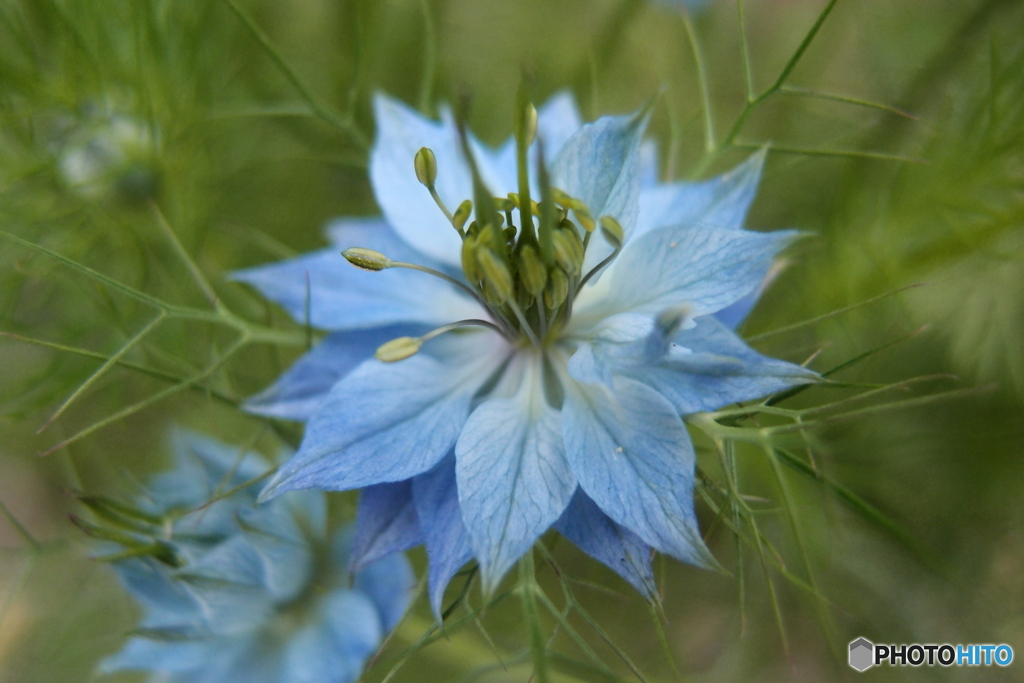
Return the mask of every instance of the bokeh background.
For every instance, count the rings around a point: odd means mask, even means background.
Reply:
[[[176,423],[272,454],[301,435],[296,425],[266,423],[240,414],[234,405],[267,384],[316,338],[225,274],[324,245],[321,228],[333,216],[376,213],[366,174],[366,146],[373,136],[371,93],[384,90],[429,113],[467,92],[472,98],[471,126],[493,145],[510,135],[515,92],[526,70],[538,103],[561,88],[573,91],[586,118],[630,111],[660,91],[649,134],[658,142],[662,178],[699,179],[723,171],[763,145],[771,145],[764,179],[748,223],[758,229],[797,227],[816,235],[799,246],[742,331],[763,351],[824,370],[866,353],[838,377],[849,383],[883,384],[930,377],[853,406],[870,408],[817,428],[800,444],[816,474],[787,470],[791,506],[785,511],[764,452],[739,450],[741,480],[776,554],[767,571],[703,502],[698,507],[712,547],[732,576],[659,561],[670,664],[646,604],[617,577],[553,536],[544,540],[575,581],[574,595],[606,632],[607,641],[582,618],[571,618],[609,670],[577,666],[585,657],[564,633],[555,634],[556,680],[638,680],[620,653],[649,681],[811,681],[855,679],[845,661],[846,643],[860,635],[877,642],[1008,643],[1024,659],[1024,4],[1016,0],[715,0],[690,8],[632,0],[304,0],[288,3],[248,0],[0,0],[0,228],[175,306],[209,307],[193,268],[240,317],[283,330],[295,344],[234,344],[238,332],[222,324],[176,318],[161,321],[51,422],[64,400],[153,319],[154,309],[94,277],[11,239],[0,239],[0,644],[0,682],[96,681],[95,662],[119,648],[137,615],[106,566],[89,559],[90,544],[66,517],[78,509],[72,490],[129,497],[148,474],[167,466],[166,433]],[[422,601],[365,677],[401,681],[526,681],[519,607],[512,600],[423,649],[407,649],[432,623]],[[1024,662],[1003,669],[875,669],[863,675],[879,680],[1024,680]],[[804,393],[791,404],[809,407],[847,395],[822,389]],[[354,497],[336,494],[331,504],[338,521],[352,516]],[[556,577],[542,562],[538,578],[560,600]],[[827,15],[805,50],[800,47],[825,9]]]

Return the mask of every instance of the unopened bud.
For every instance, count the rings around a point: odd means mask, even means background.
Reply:
[[[521,248],[519,255],[519,272],[520,278],[526,291],[535,297],[544,289],[547,281],[547,271],[533,246],[528,244]]]
[[[378,251],[364,248],[354,247],[343,250],[342,255],[349,263],[358,268],[369,271],[380,271],[391,266],[391,260]]]
[[[611,216],[605,215],[600,218],[601,231],[604,237],[611,245],[617,249],[621,246],[624,240],[624,232],[620,223]]]
[[[420,349],[422,345],[421,339],[407,336],[402,336],[387,342],[379,347],[375,353],[375,357],[382,362],[391,363],[400,361],[415,355]]]
[[[453,215],[453,223],[455,228],[461,231],[469,217],[472,211],[473,205],[471,200],[465,199],[458,207]]]
[[[433,188],[437,177],[437,165],[435,156],[431,149],[423,146],[416,154],[414,160],[414,165],[417,179],[420,183],[429,188]]]
[[[547,308],[552,310],[557,308],[567,299],[568,293],[568,279],[564,272],[559,268],[554,268],[550,273],[547,283],[544,290],[544,301]]]
[[[482,279],[501,303],[508,301],[513,293],[513,283],[511,274],[506,264],[499,260],[490,249],[483,248],[476,250],[476,259],[482,275]]]

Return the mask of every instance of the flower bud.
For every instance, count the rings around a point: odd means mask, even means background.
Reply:
[[[403,360],[416,354],[420,350],[422,343],[421,339],[406,336],[402,336],[387,342],[379,347],[375,353],[375,357],[382,362],[391,363]]]
[[[475,256],[482,275],[482,279],[501,303],[508,301],[513,293],[513,284],[512,277],[507,265],[498,259],[489,248],[481,248],[476,250]]]
[[[457,208],[453,216],[453,223],[455,228],[461,231],[469,217],[472,211],[473,205],[471,200],[466,199]]]
[[[414,165],[417,179],[420,183],[429,188],[433,188],[437,177],[437,165],[435,156],[431,149],[423,147],[416,154],[414,160]]]
[[[547,281],[547,271],[540,259],[534,247],[527,243],[521,249],[519,255],[519,275],[525,290],[535,297],[543,291]]]
[[[568,279],[563,271],[559,268],[555,268],[551,270],[544,292],[544,301],[547,308],[552,310],[557,308],[567,299],[568,293]]]
[[[606,215],[600,217],[601,232],[604,237],[613,247],[617,249],[622,246],[624,239],[624,233],[623,229],[617,220],[610,216]]]
[[[349,263],[358,268],[369,271],[380,271],[391,266],[391,261],[384,255],[377,251],[364,248],[354,247],[343,250],[342,255]]]

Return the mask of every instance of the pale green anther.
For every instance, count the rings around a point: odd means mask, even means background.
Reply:
[[[519,276],[525,290],[535,297],[543,290],[547,282],[547,271],[533,246],[528,244],[523,246],[519,252]]]
[[[498,211],[511,211],[512,209],[517,207],[518,203],[510,198],[506,198],[494,197],[495,206]]]
[[[508,195],[508,199],[514,203],[514,207],[521,210],[520,203],[520,199],[518,193],[510,193]],[[531,212],[533,216],[540,216],[540,209],[538,203],[531,199]]]
[[[465,199],[458,207],[453,215],[453,225],[457,230],[461,231],[469,217],[472,211],[473,205],[471,200]]]
[[[382,362],[391,363],[400,361],[408,358],[418,353],[422,345],[422,339],[405,336],[389,341],[379,347],[375,353],[375,357]]]
[[[555,260],[559,267],[568,273],[576,273],[581,269],[583,262],[583,250],[582,245],[574,226],[570,229],[560,229],[552,232],[552,237],[555,253]]]
[[[559,307],[568,298],[568,279],[565,273],[559,268],[555,268],[551,270],[544,292],[544,301],[547,308],[553,310]]]
[[[464,240],[462,245],[461,260],[463,272],[467,281],[474,286],[481,281],[481,276],[475,255],[479,240],[477,235],[468,234]]]
[[[434,153],[429,148],[423,147],[416,154],[414,160],[414,165],[417,178],[420,183],[429,188],[433,188],[437,177],[437,165]]]
[[[587,232],[592,232],[596,227],[596,223],[586,204],[579,200],[574,199],[571,204],[571,208],[580,224]]]
[[[554,200],[562,209],[566,210],[571,209],[575,200],[563,191],[553,187],[551,189],[552,197]]]
[[[538,115],[536,110],[532,103],[527,105],[525,113],[524,130],[525,138],[527,146],[531,145],[536,138],[538,123]]]
[[[379,271],[391,267],[392,261],[378,251],[364,248],[354,247],[344,250],[341,254],[349,263],[358,268],[369,271]]]
[[[620,248],[624,240],[624,233],[623,229],[618,221],[612,217],[606,215],[599,218],[602,234],[607,241],[615,248]]]
[[[500,303],[505,303],[510,299],[513,293],[513,280],[507,265],[500,261],[489,248],[481,248],[476,250],[475,257],[481,273],[483,282],[488,286]]]
[[[513,242],[515,239],[517,233],[517,229],[515,225],[511,225],[503,229],[503,232],[507,242]]]

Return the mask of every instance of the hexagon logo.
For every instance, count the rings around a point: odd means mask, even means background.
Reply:
[[[862,672],[874,665],[873,656],[874,644],[861,636],[849,644],[849,665],[857,671]]]

